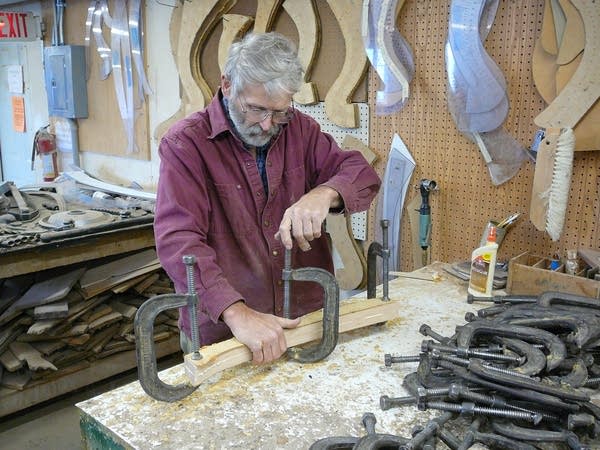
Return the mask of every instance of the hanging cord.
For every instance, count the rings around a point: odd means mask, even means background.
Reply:
[[[63,21],[64,9],[66,5],[64,0],[55,0],[54,7],[54,23],[52,35],[52,46],[64,45]]]

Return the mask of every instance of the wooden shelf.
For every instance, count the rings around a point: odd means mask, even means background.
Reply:
[[[68,393],[136,367],[136,357],[134,349],[129,351],[122,352],[94,362],[87,367],[80,370],[46,382],[42,382],[22,391],[0,388],[0,418],[5,416],[62,395]],[[180,351],[178,335],[167,340],[156,344],[157,359]]]
[[[80,236],[49,243],[43,243],[0,253],[0,279],[26,274],[130,252],[155,246],[152,224],[145,224],[86,236]],[[0,418],[86,386],[136,367],[135,350],[128,350],[102,359],[73,366],[69,371],[46,380],[41,379],[31,382],[28,387],[20,391],[0,387]],[[176,335],[156,345],[157,359],[180,351],[179,339]]]
[[[43,244],[39,244],[21,249],[0,254],[0,279],[44,270],[52,268],[137,250],[154,246],[154,240],[152,223],[147,225],[139,226],[102,233]]]

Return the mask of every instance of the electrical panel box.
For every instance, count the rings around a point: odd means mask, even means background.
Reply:
[[[49,115],[70,118],[88,118],[88,101],[87,96],[86,73],[85,46],[75,45],[62,45],[60,46],[51,46],[44,49],[45,82],[48,101]]]

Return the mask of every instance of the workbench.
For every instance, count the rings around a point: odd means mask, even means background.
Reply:
[[[439,281],[426,281],[409,278],[398,278],[390,281],[390,298],[406,302],[405,314],[401,318],[382,324],[342,334],[334,352],[321,362],[303,365],[285,358],[271,365],[256,366],[249,363],[227,370],[199,387],[193,394],[178,402],[166,403],[155,400],[144,392],[137,381],[78,404],[81,414],[81,428],[87,448],[181,449],[214,448],[285,448],[294,449],[307,448],[316,440],[327,436],[344,435],[363,436],[365,432],[360,420],[364,412],[374,412],[377,418],[376,431],[409,435],[411,427],[417,417],[430,417],[413,407],[384,411],[379,410],[379,397],[384,394],[392,396],[405,395],[401,383],[404,376],[416,369],[416,363],[395,365],[389,368],[384,366],[384,354],[418,355],[422,337],[417,330],[422,323],[427,323],[438,332],[449,335],[453,334],[455,324],[464,323],[464,313],[474,309],[466,301],[466,288],[462,283],[441,271],[439,263],[416,272],[421,276],[430,277],[434,269],[443,279]],[[160,378],[171,385],[187,381],[181,364],[160,373]]]
[[[483,304],[467,304],[466,284],[443,271],[445,264],[436,263],[389,282],[390,299],[402,301],[406,305],[402,317],[384,323],[342,334],[334,351],[322,361],[304,365],[284,358],[271,365],[257,366],[247,363],[225,371],[204,383],[192,394],[180,401],[169,403],[157,401],[147,395],[137,381],[78,404],[82,434],[86,448],[167,449],[306,449],[318,439],[334,436],[362,436],[366,434],[360,418],[367,412],[373,412],[377,418],[376,432],[409,436],[414,425],[425,425],[428,420],[439,415],[440,411],[419,411],[415,404],[383,411],[379,405],[380,395],[394,397],[408,395],[401,384],[406,374],[416,371],[417,363],[403,363],[385,367],[383,354],[402,355],[418,355],[423,337],[418,330],[424,322],[441,335],[452,336],[456,325],[465,324],[464,313],[480,308]],[[159,373],[160,378],[171,385],[187,381],[182,363]],[[376,295],[382,296],[380,285]],[[365,297],[364,293],[354,297]]]

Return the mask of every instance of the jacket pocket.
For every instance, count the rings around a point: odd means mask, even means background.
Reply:
[[[216,197],[213,199],[210,232],[216,235],[223,234],[227,234],[246,235],[251,233],[256,226],[256,220],[253,213],[254,205],[251,201],[243,198],[243,194],[241,186],[236,184],[218,184],[214,183]]]

